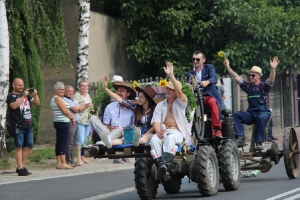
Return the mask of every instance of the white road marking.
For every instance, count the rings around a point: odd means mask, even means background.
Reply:
[[[298,195],[291,196],[283,200],[295,200],[300,199],[300,194],[296,194]]]
[[[284,193],[278,195],[267,199],[265,200],[275,200],[285,196],[289,195],[298,191],[300,191],[300,188],[295,188],[297,189],[294,189]]]
[[[115,191],[113,192],[107,193],[100,195],[87,198],[81,200],[96,200],[103,199],[118,195],[125,193],[134,191],[136,190],[135,187],[131,187],[131,188],[124,189]]]

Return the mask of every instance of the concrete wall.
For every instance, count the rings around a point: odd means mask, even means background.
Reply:
[[[112,75],[117,74],[121,75],[126,79],[133,79],[138,76],[139,69],[136,63],[126,58],[124,53],[124,49],[122,46],[122,40],[126,31],[118,29],[115,24],[115,20],[113,18],[106,15],[91,11],[90,31],[89,40],[89,82],[96,82],[103,79],[105,75],[112,77]],[[78,20],[79,16],[78,7],[78,0],[63,0],[63,15],[65,23],[65,27],[68,49],[73,67],[65,66],[60,68],[59,74],[52,68],[43,66],[42,71],[44,78],[45,95],[44,104],[42,110],[39,137],[36,143],[55,143],[55,130],[53,127],[53,114],[50,105],[50,101],[53,96],[53,87],[56,82],[59,81],[75,86],[76,82],[76,75],[78,39],[78,27],[79,25]]]

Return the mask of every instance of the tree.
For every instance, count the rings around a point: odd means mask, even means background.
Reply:
[[[192,68],[190,58],[195,49],[200,49],[207,53],[207,62],[213,62],[220,74],[224,73],[224,68],[217,56],[217,52],[221,50],[225,51],[228,55],[232,66],[237,73],[245,73],[254,64],[262,67],[264,71],[269,71],[268,60],[277,55],[281,59],[281,63],[279,67],[294,66],[299,64],[300,40],[298,34],[300,30],[299,21],[300,14],[299,1],[260,0],[254,0],[250,1],[242,0],[192,0],[178,1],[168,0],[164,1],[118,0],[114,1],[106,0],[91,0],[93,2],[103,6],[107,9],[115,11],[119,11],[122,17],[117,20],[120,27],[128,29],[128,33],[124,39],[124,43],[128,57],[137,61],[152,75],[151,72],[160,73],[159,69],[163,66],[166,60],[171,60],[180,68],[176,71],[177,75],[182,75]]]
[[[90,12],[90,0],[79,0],[79,31],[78,46],[77,67],[76,79],[77,81],[77,88],[78,90],[79,82],[82,80],[88,80],[88,56],[89,44],[88,46],[89,32]]]
[[[5,0],[0,0],[0,158],[7,155],[6,146],[6,137],[4,129],[6,120],[6,113],[7,109],[6,102],[6,98],[8,93],[9,87],[9,36],[7,18],[6,13],[6,9]]]

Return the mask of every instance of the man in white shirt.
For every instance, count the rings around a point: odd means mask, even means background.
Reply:
[[[153,126],[156,133],[153,136],[150,142],[152,152],[154,151],[157,156],[154,161],[159,167],[159,178],[162,180],[168,179],[165,176],[172,161],[176,153],[177,148],[176,144],[181,144],[188,134],[190,134],[189,126],[187,120],[185,116],[185,110],[187,106],[187,97],[183,94],[182,90],[182,86],[180,82],[176,80],[173,74],[173,64],[169,62],[166,64],[165,73],[170,77],[170,81],[166,87],[166,98],[163,102],[158,103],[153,114],[151,123]],[[165,124],[167,130],[161,130],[161,125]]]
[[[133,125],[134,121],[134,113],[132,110],[121,105],[116,101],[107,105],[105,109],[103,119],[103,124],[97,116],[92,116],[90,119],[90,123],[93,128],[102,140],[112,140],[117,139],[122,137],[123,128],[129,125]],[[113,86],[116,90],[116,94],[117,94],[124,99],[134,100],[136,96],[135,92],[132,88],[130,83],[124,82],[113,82]],[[101,137],[100,135],[104,133],[110,137]],[[101,141],[105,144],[111,144],[111,142],[107,141]],[[104,145],[110,148],[111,146]]]

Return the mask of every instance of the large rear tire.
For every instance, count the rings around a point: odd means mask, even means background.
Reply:
[[[137,193],[142,200],[148,200],[153,199],[155,198],[157,193],[158,183],[153,181],[154,180],[151,176],[151,167],[153,163],[153,162],[152,158],[144,157],[140,158],[136,158],[135,165],[134,163],[135,169],[134,168],[135,179],[134,179],[136,187]]]
[[[205,145],[200,147],[197,154],[197,155],[195,171],[196,175],[197,185],[202,196],[213,196],[217,194],[218,193],[219,181],[219,171],[218,162],[216,154],[214,150],[211,146]]]
[[[177,177],[172,177],[167,181],[163,183],[164,189],[166,192],[166,193],[170,194],[174,194],[178,193],[181,187],[182,181],[181,177],[175,176]]]
[[[222,179],[223,185],[226,190],[229,191],[237,190],[240,184],[240,165],[239,154],[237,146],[231,141],[227,141],[226,143],[221,146],[219,154],[219,169],[220,175]]]

